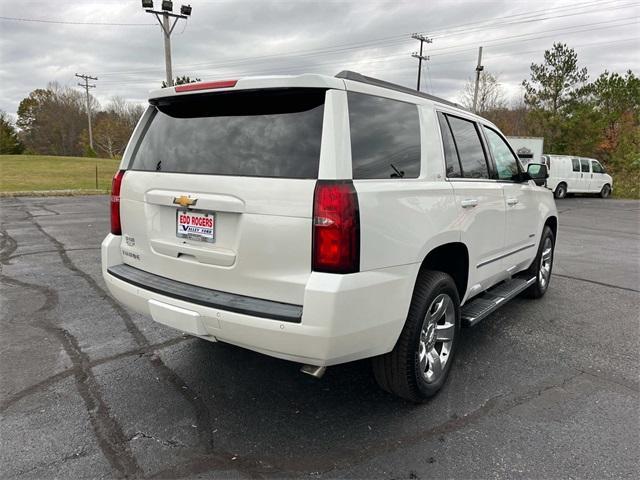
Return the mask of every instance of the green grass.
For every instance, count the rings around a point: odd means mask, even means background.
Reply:
[[[10,194],[14,192],[31,192],[65,190],[74,191],[84,191],[84,193],[101,192],[107,192],[110,188],[112,178],[119,165],[119,160],[73,157],[65,157],[34,155],[0,155],[0,194]],[[96,165],[98,169],[98,187],[96,190]]]

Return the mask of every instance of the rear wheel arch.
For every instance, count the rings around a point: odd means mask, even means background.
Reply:
[[[466,245],[460,242],[452,242],[435,247],[427,254],[423,260],[420,268],[420,272],[427,271],[438,271],[446,273],[452,277],[456,285],[460,300],[464,298],[467,289],[469,272],[469,254]]]
[[[557,217],[553,216],[551,216],[546,219],[542,230],[544,230],[544,226],[549,226],[553,233],[554,239],[558,238],[557,237],[558,225],[558,221]]]

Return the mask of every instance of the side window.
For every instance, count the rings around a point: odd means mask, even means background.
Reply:
[[[572,168],[574,172],[580,172],[580,164],[579,159],[575,158],[572,158]]]
[[[587,174],[590,170],[589,164],[589,160],[585,159],[580,159],[581,167],[581,172],[587,172]]]
[[[444,153],[446,165],[446,176],[449,178],[458,178],[462,176],[458,156],[449,125],[445,116],[440,112],[438,112],[438,117],[443,143]]]
[[[419,115],[417,105],[349,91],[348,100],[352,155],[352,173],[354,179],[366,179],[415,178],[419,176],[421,159]]]
[[[595,161],[592,161],[592,169],[593,173],[604,173],[604,170],[599,162]]]
[[[499,179],[504,180],[511,180],[519,174],[518,161],[517,159],[509,147],[498,133],[488,127],[482,126],[483,129],[486,135],[489,146],[496,164],[497,171]]]
[[[473,122],[456,117],[447,115],[448,119],[456,146],[462,170],[462,174],[464,178],[489,178],[488,167],[478,130]]]

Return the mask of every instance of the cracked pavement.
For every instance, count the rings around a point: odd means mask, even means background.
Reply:
[[[108,229],[108,197],[0,198],[0,478],[260,478],[264,477],[363,478],[636,478],[640,473],[639,363],[640,350],[640,202],[576,198],[559,201],[560,227],[553,278],[548,294],[540,301],[514,300],[472,329],[465,329],[449,382],[437,397],[423,406],[410,405],[377,389],[366,360],[330,368],[320,381],[299,374],[297,365],[220,343],[212,344],[182,335],[125,309],[109,297],[101,277],[99,245]]]

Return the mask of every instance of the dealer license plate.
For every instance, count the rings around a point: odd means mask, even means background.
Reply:
[[[177,210],[176,217],[176,231],[177,237],[206,242],[215,243],[215,214],[212,212],[202,212],[186,210]]]

